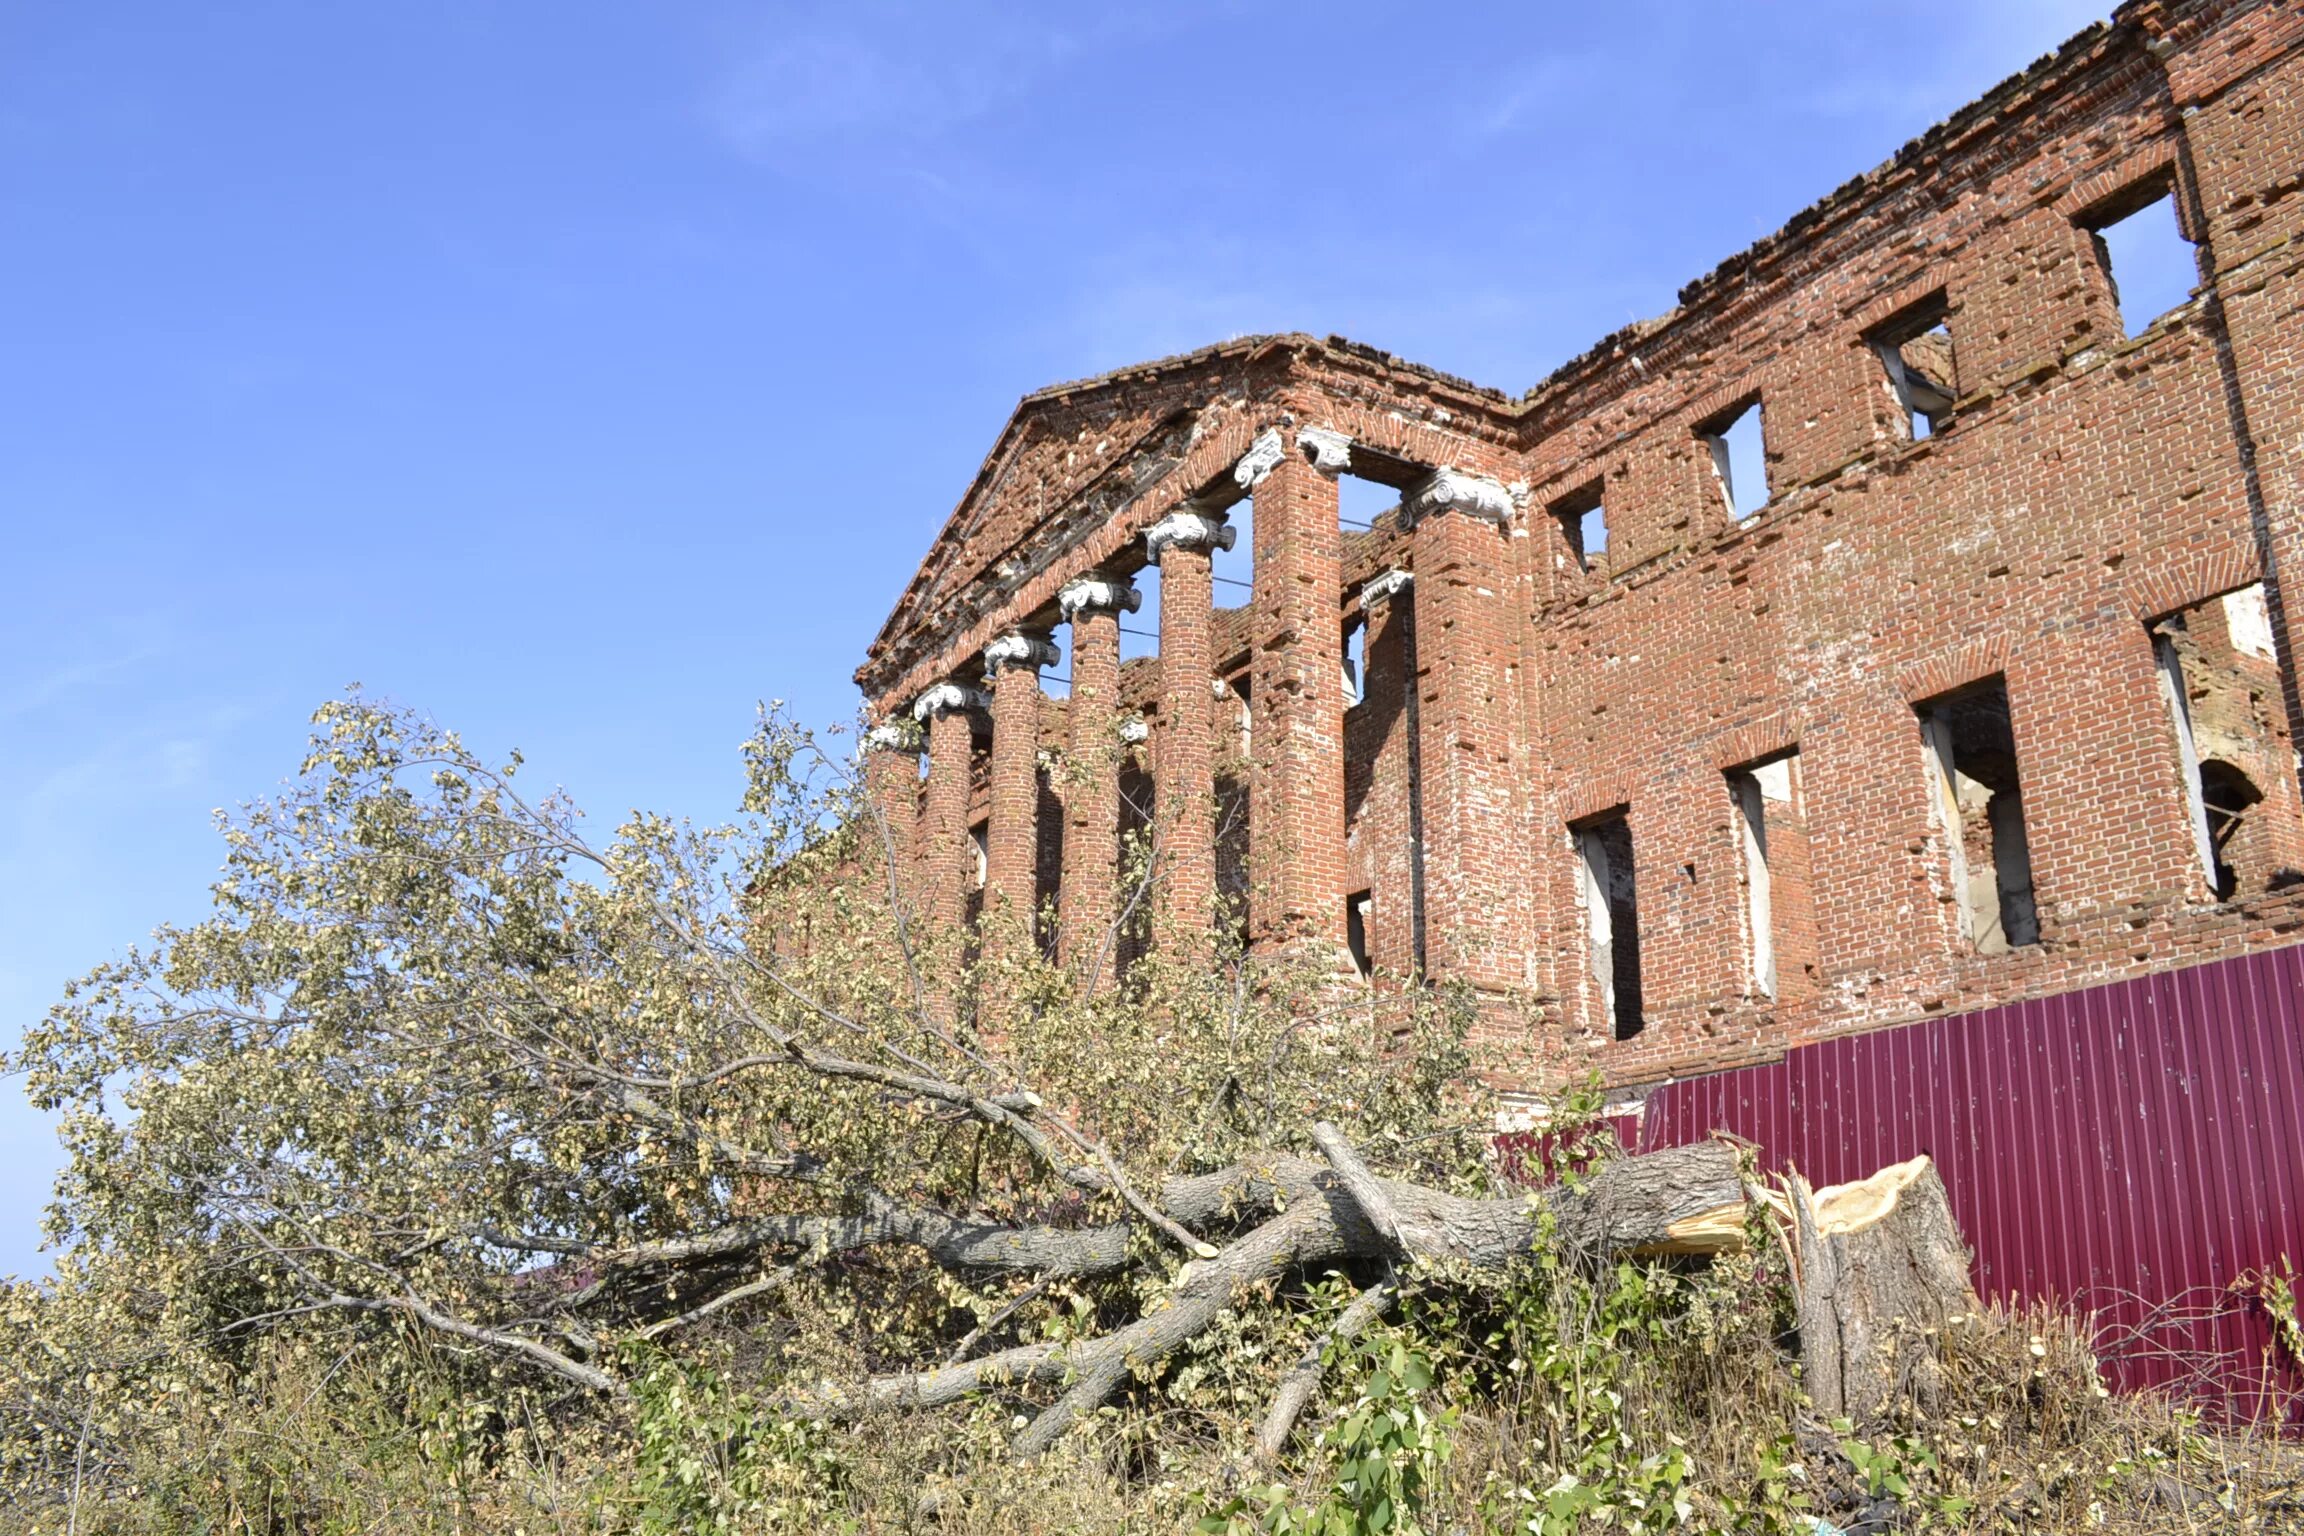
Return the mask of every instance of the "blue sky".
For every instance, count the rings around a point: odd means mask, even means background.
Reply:
[[[208,812],[265,793],[294,767],[310,709],[351,681],[430,711],[492,752],[513,745],[607,824],[636,804],[712,820],[731,810],[755,700],[780,696],[817,721],[851,713],[853,665],[1022,392],[1247,331],[1339,332],[1515,392],[1702,272],[2099,15],[2096,3],[1452,5],[1329,4],[674,6],[409,1],[392,5],[17,5],[0,20],[0,527],[0,1039],[12,1039],[74,976],[166,920],[198,917],[220,856]],[[36,1224],[56,1159],[49,1128],[0,1083],[0,1273],[42,1271]]]

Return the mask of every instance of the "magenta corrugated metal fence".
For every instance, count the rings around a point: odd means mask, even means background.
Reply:
[[[2291,1261],[2304,1272],[2304,948],[2287,948],[2107,986],[1803,1047],[1778,1063],[1665,1085],[1648,1098],[1638,1139],[1643,1152],[1728,1130],[1758,1144],[1770,1166],[1794,1165],[1816,1185],[1852,1180],[1923,1151],[1934,1158],[1975,1255],[1977,1286],[1988,1298],[2061,1299],[2094,1315],[2107,1372],[2120,1386],[2170,1386],[2214,1398],[2238,1414],[2295,1413],[2304,1377],[2274,1351],[2271,1317],[2247,1287],[2250,1274]]]

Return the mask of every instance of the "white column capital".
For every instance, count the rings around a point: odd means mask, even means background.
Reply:
[[[920,749],[919,731],[913,722],[899,720],[873,726],[862,734],[860,744],[866,752],[877,751],[898,752],[916,755]]]
[[[1234,467],[1234,480],[1242,489],[1252,490],[1261,483],[1285,457],[1286,449],[1281,433],[1277,428],[1267,428],[1255,438],[1247,452]]]
[[[1038,631],[1019,629],[996,638],[984,648],[985,676],[991,680],[1008,667],[1022,667],[1036,672],[1040,667],[1054,665],[1060,658],[1059,651],[1046,634]]]
[[[1149,739],[1150,729],[1147,722],[1141,717],[1131,717],[1121,723],[1119,730],[1120,738],[1124,743],[1139,744]]]
[[[1333,478],[1345,472],[1349,465],[1353,442],[1349,435],[1333,429],[1309,425],[1298,432],[1296,440],[1298,446],[1321,474]]]
[[[916,700],[911,711],[915,721],[924,721],[947,714],[972,709],[987,709],[991,702],[990,696],[981,690],[951,682],[943,682],[928,688]]]
[[[1186,506],[1171,512],[1147,529],[1144,536],[1148,554],[1157,563],[1166,547],[1217,549],[1231,550],[1237,539],[1236,530],[1228,526],[1222,514],[1202,512]]]
[[[1394,568],[1368,580],[1361,589],[1362,606],[1389,601],[1411,585],[1413,581],[1413,573],[1407,570]]]
[[[1082,612],[1090,610],[1115,613],[1137,611],[1141,605],[1141,595],[1126,579],[1100,575],[1090,575],[1075,579],[1060,589],[1057,598],[1059,609],[1067,622],[1076,622]]]
[[[1500,527],[1509,522],[1514,509],[1513,499],[1506,487],[1496,480],[1453,469],[1439,469],[1424,478],[1405,495],[1403,503],[1410,526],[1424,518],[1453,510],[1494,522]]]

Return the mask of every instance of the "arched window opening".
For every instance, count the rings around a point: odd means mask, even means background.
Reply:
[[[2230,900],[2241,889],[2240,869],[2258,865],[2250,831],[2250,814],[2265,796],[2241,769],[2215,758],[2200,763],[2202,803],[2207,818],[2216,899]],[[2250,883],[2261,887],[2261,879]]]

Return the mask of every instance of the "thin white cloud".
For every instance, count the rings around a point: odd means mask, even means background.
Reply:
[[[218,743],[255,713],[246,704],[222,703],[182,714],[177,720],[143,724],[106,735],[71,760],[50,765],[11,795],[17,834],[15,848],[0,848],[0,871],[34,850],[54,851],[60,842],[88,832],[87,808],[93,805],[135,809],[157,800],[166,801],[206,780]]]
[[[1545,54],[1501,75],[1494,90],[1476,93],[1463,121],[1467,136],[1477,143],[1534,127],[1559,110],[1589,95],[1597,83],[1610,78],[1604,57],[1590,52]]]
[[[933,4],[870,0],[806,16],[781,18],[742,44],[703,92],[703,120],[723,143],[751,159],[778,160],[838,143],[920,143],[986,116],[1044,87],[1051,78],[1089,60],[1199,26],[1239,8],[1235,0],[1173,0],[1156,7],[1102,9],[1015,0],[940,0]]]
[[[1068,29],[994,15],[960,27],[931,14],[846,12],[838,25],[796,28],[762,38],[706,92],[705,118],[724,142],[749,157],[766,158],[835,138],[914,139],[934,135],[976,118],[1027,89],[1080,51],[1081,41]]]
[[[1982,91],[2102,19],[2107,8],[2100,0],[2004,0],[1981,10],[1945,18],[1944,25],[1958,27],[1952,47],[1929,69],[1884,67],[1842,72],[1815,88],[1793,96],[1789,103],[1799,111],[1835,119],[1938,122],[1974,99]]]
[[[20,719],[95,689],[123,675],[142,662],[167,653],[164,647],[155,642],[112,654],[86,658],[59,665],[0,694],[0,721]]]

